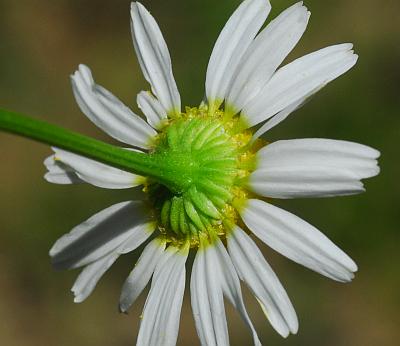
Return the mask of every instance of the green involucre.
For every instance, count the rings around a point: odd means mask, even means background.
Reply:
[[[248,175],[254,156],[250,151],[249,144],[251,137],[250,133],[238,131],[237,120],[224,119],[224,113],[219,111],[212,115],[205,109],[190,108],[179,117],[173,120],[167,125],[159,136],[151,155],[157,160],[168,162],[169,172],[175,172],[174,186],[150,180],[148,188],[149,194],[159,219],[159,227],[162,233],[174,241],[184,241],[190,238],[192,245],[198,244],[200,234],[213,236],[225,233],[224,221],[234,222],[236,218],[236,213],[231,205],[233,199],[240,198],[244,179]]]

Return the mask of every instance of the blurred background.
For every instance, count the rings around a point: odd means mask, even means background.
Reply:
[[[361,60],[354,69],[321,91],[310,103],[269,133],[268,140],[309,137],[344,139],[367,144],[381,150],[382,175],[366,182],[367,193],[359,196],[330,199],[287,201],[277,203],[307,220],[319,228],[354,258],[360,267],[353,283],[344,285],[333,282],[293,263],[260,244],[265,254],[285,286],[298,313],[300,324],[298,335],[283,339],[272,330],[255,301],[244,287],[248,310],[265,345],[390,346],[399,344],[400,272],[399,230],[400,162],[398,153],[400,136],[400,27],[399,22],[400,4],[399,0],[345,0],[327,1],[307,0],[306,4],[312,12],[310,25],[303,39],[288,60],[331,44],[353,41]],[[121,285],[134,264],[138,254],[124,255],[105,276],[86,302],[76,306],[69,291],[78,272],[55,272],[51,267],[47,251],[57,238],[96,212],[112,204],[130,199],[130,191],[103,190],[89,186],[56,186],[45,182],[43,161],[51,152],[46,146],[0,132],[0,344],[11,346],[40,345],[81,346],[134,345],[145,295],[137,302],[128,316],[119,314],[117,306]],[[69,76],[81,62],[91,66],[97,82],[113,92],[136,111],[136,93],[148,87],[141,74],[131,43],[129,21],[129,0],[56,0],[0,0],[0,107],[24,113],[111,142],[85,118],[76,105],[70,87]],[[204,77],[209,56],[218,33],[240,0],[142,0],[158,20],[170,49],[176,78],[185,105],[198,105],[204,93]],[[190,301],[186,294],[181,321],[179,345],[198,345],[191,313]],[[236,313],[228,306],[232,345],[251,345],[250,334]],[[275,0],[270,19],[295,1]]]

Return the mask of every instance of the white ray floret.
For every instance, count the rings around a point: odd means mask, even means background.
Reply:
[[[77,303],[83,302],[93,291],[97,283],[103,275],[118,258],[121,255],[133,251],[149,238],[154,230],[154,222],[149,219],[149,215],[145,212],[144,207],[142,202],[123,202],[103,210],[72,230],[71,232],[65,235],[56,242],[50,251],[50,255],[54,266],[58,269],[67,269],[85,266],[72,287],[72,291],[75,297],[74,301]],[[136,219],[130,220],[131,215],[136,215]]]
[[[165,242],[157,238],[147,245],[140,257],[134,268],[124,283],[121,294],[119,306],[121,312],[126,312],[134,302],[146,286],[150,280],[158,263],[162,257],[166,246]]]
[[[138,106],[146,117],[148,122],[153,128],[158,129],[162,128],[163,123],[167,118],[167,113],[161,104],[150,92],[143,91],[138,94],[137,99]]]
[[[244,306],[238,275],[224,246],[220,240],[216,239],[214,244],[201,247],[198,252],[193,266],[193,270],[191,282],[191,293],[192,305],[197,331],[203,345],[229,345],[229,339],[223,297],[224,295],[236,309],[239,313],[243,320],[252,332],[254,345],[261,345],[256,332]]]
[[[278,198],[325,197],[356,194],[365,191],[361,179],[369,178],[378,174],[379,170],[377,159],[380,155],[378,151],[364,145],[345,141],[322,139],[297,139],[291,140],[278,141],[261,149],[257,154],[258,168],[250,177],[249,184],[251,189],[262,196]]]
[[[316,52],[309,54],[294,61],[278,70],[260,92],[257,97],[252,99],[244,108],[242,112],[242,118],[252,126],[264,121],[276,114],[285,108],[309,95],[311,91],[316,91],[341,75],[347,71],[356,64],[358,57],[352,50],[352,44],[341,44],[322,49]]]
[[[179,249],[170,246],[163,254],[155,270],[150,291],[146,301],[138,337],[137,345],[159,346],[158,345],[172,346],[176,344],[178,334],[181,309],[183,299],[185,284],[185,265],[189,250],[188,246]]]
[[[85,182],[79,178],[74,169],[66,165],[60,161],[55,160],[55,156],[51,155],[45,159],[44,164],[47,170],[47,171],[44,177],[47,181],[51,183],[64,185],[73,184],[79,184]]]
[[[112,137],[124,143],[134,146],[146,149],[150,146],[150,141],[156,134],[155,130],[151,128],[148,124],[108,91],[95,83],[89,68],[84,65],[80,65],[78,69],[71,78],[75,98],[83,113],[97,126]]]
[[[154,221],[151,216],[149,211],[144,202],[139,201],[131,202],[123,202],[112,206],[96,214],[83,223],[76,227],[69,233],[60,238],[54,245],[50,251],[53,265],[58,269],[67,269],[76,268],[87,265],[116,250],[120,254],[125,253],[128,248],[131,252],[134,247],[138,247],[142,243],[151,235],[155,228]]]
[[[217,108],[227,96],[228,87],[243,56],[265,21],[270,11],[271,6],[268,0],[245,0],[234,13],[230,18],[223,29],[215,45],[209,61],[206,78],[206,95],[210,104],[215,102]]]
[[[227,244],[228,250],[239,276],[250,288],[260,304],[271,324],[283,337],[287,337],[291,333],[297,333],[298,327],[298,322],[296,314],[284,288],[256,245],[251,239],[243,230],[236,226],[229,235]]]
[[[107,165],[57,148],[53,148],[55,154],[46,159],[45,164],[49,171],[45,176],[46,180],[54,183],[63,184],[86,182],[98,187],[112,189],[125,189],[134,187],[143,184],[144,178],[140,176],[120,170],[116,168]]]
[[[279,124],[287,118],[296,110],[299,108],[306,102],[307,98],[304,98],[299,101],[285,108],[274,116],[272,117],[263,124],[254,134],[252,138],[252,143],[253,143],[267,132]]]
[[[114,263],[118,259],[119,255],[113,252],[88,265],[83,269],[77,278],[71,290],[74,295],[74,303],[80,303],[87,299],[88,296],[92,293],[96,286],[98,282],[104,274]]]
[[[181,108],[181,101],[179,92],[173,75],[170,55],[166,44],[162,34],[155,20],[142,4],[134,1],[131,6],[131,18],[132,36],[135,49],[142,71],[146,80],[150,83],[153,93],[157,97],[164,108],[170,114],[175,114],[180,112]]]
[[[271,21],[265,29],[256,37],[247,50],[235,72],[231,83],[228,90],[226,101],[229,106],[234,109],[235,113],[241,111],[246,104],[255,97],[257,97],[260,91],[269,80],[284,60],[300,39],[306,29],[310,13],[308,12],[306,7],[299,2],[280,14],[275,20]]]
[[[248,228],[260,239],[265,243],[278,252],[298,263],[336,281],[345,282],[351,281],[355,277],[353,273],[357,271],[357,267],[353,260],[317,229],[303,220],[292,214],[265,202],[255,199],[250,199],[241,212],[242,219]]]
[[[193,264],[190,289],[191,293],[191,303],[197,331],[202,345],[229,345],[229,337],[222,292],[217,281],[218,274],[209,268],[210,264],[208,259],[210,255],[206,255],[206,250],[201,249],[197,252],[195,260]]]
[[[241,288],[239,278],[231,259],[226,249],[220,239],[217,239],[214,245],[211,249],[215,250],[215,263],[218,263],[219,267],[220,283],[225,296],[236,309],[245,323],[252,332],[253,340],[254,345],[261,345],[254,327],[247,313],[242,296]],[[213,270],[212,263],[209,263],[208,270]]]

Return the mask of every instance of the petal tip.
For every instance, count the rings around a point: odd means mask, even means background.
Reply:
[[[134,11],[137,7],[137,2],[131,2],[130,7],[131,11]]]
[[[353,260],[351,264],[351,265],[349,269],[350,269],[352,273],[356,273],[358,271],[358,267],[357,265]],[[354,275],[353,276],[354,278]]]
[[[130,308],[127,307],[122,303],[121,302],[118,306],[118,309],[119,313],[122,313],[126,315],[130,314],[128,312],[128,310]]]
[[[75,285],[71,288],[71,292],[73,293],[74,297],[73,301],[77,304],[82,303],[86,298]]]
[[[290,332],[289,329],[285,326],[285,328],[283,329],[277,330],[276,328],[277,333],[282,337],[285,339],[288,338],[289,334],[290,336]]]
[[[131,3],[131,13],[135,15],[139,15],[143,13],[149,13],[149,12],[143,4],[137,1]]]
[[[48,172],[44,175],[44,178],[47,182],[51,183],[55,183],[55,181],[50,172]],[[48,168],[47,165],[46,167]]]
[[[82,296],[78,295],[76,296],[75,296],[73,301],[75,302],[73,303],[79,304],[83,302],[84,300],[84,298]]]

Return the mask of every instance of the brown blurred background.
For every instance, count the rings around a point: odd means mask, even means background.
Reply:
[[[325,1],[310,0],[305,2],[312,12],[309,28],[290,58],[336,43],[352,41],[361,58],[356,68],[324,89],[307,105],[269,134],[271,141],[283,138],[321,137],[352,140],[370,145],[382,151],[382,175],[366,182],[367,193],[359,196],[333,199],[288,201],[278,203],[321,229],[356,260],[360,269],[353,283],[344,285],[332,282],[285,259],[263,245],[264,252],[284,284],[296,308],[300,322],[299,334],[284,340],[273,331],[253,299],[244,288],[249,311],[265,345],[390,346],[399,344],[400,275],[399,270],[399,166],[400,114],[399,104],[400,66],[400,1],[347,0]],[[92,296],[81,305],[74,304],[69,290],[78,272],[53,272],[47,252],[58,237],[96,212],[114,203],[130,199],[130,191],[103,190],[88,186],[55,186],[44,181],[42,160],[51,153],[48,147],[0,132],[0,297],[0,344],[10,346],[41,345],[79,346],[134,345],[145,294],[127,316],[117,313],[117,303],[121,286],[135,261],[137,254],[125,255],[103,278]],[[141,74],[131,43],[129,23],[129,0],[56,0],[0,0],[0,107],[28,114],[104,140],[111,141],[89,122],[74,103],[68,76],[82,63],[90,65],[98,82],[113,92],[136,111],[136,93],[148,87]],[[175,75],[185,105],[198,105],[204,93],[204,77],[209,55],[217,35],[239,0],[143,0],[159,22],[171,51]],[[198,345],[191,315],[190,300],[185,297],[178,345]],[[228,307],[232,345],[251,345],[250,334],[232,309]],[[271,17],[295,2],[275,0]]]

